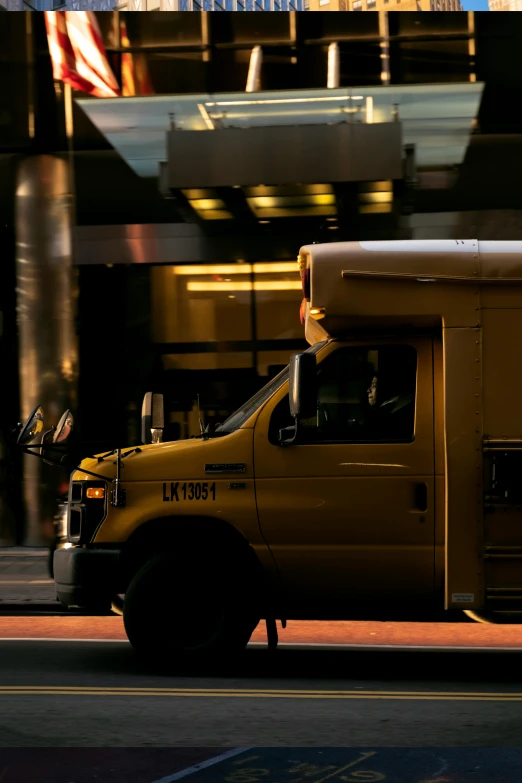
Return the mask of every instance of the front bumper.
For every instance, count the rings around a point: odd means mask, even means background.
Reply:
[[[57,598],[66,608],[101,610],[110,609],[113,596],[118,592],[120,548],[104,549],[73,547],[65,549],[57,549],[54,554],[54,576],[56,587]]]

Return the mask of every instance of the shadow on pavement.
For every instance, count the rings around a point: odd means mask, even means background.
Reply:
[[[319,681],[323,684],[356,681],[366,685],[399,682],[430,684],[435,688],[442,683],[479,683],[479,691],[487,684],[502,683],[519,684],[522,679],[522,653],[500,652],[408,652],[387,650],[377,651],[317,650],[279,648],[275,653],[263,648],[250,648],[237,660],[226,664],[176,672],[158,664],[146,664],[138,660],[129,644],[123,643],[14,641],[1,643],[2,657],[0,684],[31,684],[104,685],[121,686],[145,684],[151,687],[172,684],[172,680],[183,680],[188,687],[196,681],[204,686],[208,678],[213,680],[212,686],[220,686],[214,681],[233,679],[238,688],[247,686],[263,688],[269,680],[272,687],[278,687],[278,681],[299,685],[305,680],[310,688]]]

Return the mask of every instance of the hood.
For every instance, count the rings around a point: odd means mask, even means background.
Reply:
[[[201,438],[140,446],[140,452],[133,452],[122,458],[121,481],[162,481],[199,479],[208,481],[212,475],[211,465],[228,466],[238,464],[245,465],[244,476],[253,476],[253,428],[242,428],[231,434],[205,440]],[[97,456],[84,459],[73,475],[73,480],[87,480],[94,479],[82,470],[90,471],[106,478],[110,481],[116,477],[116,458],[114,454],[98,462]],[[232,469],[222,471],[221,475],[236,472]],[[122,454],[132,449],[122,449]]]

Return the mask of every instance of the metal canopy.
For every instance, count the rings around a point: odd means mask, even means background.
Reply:
[[[179,131],[219,132],[220,128],[248,128],[264,126],[337,124],[346,122],[379,123],[400,119],[403,132],[403,144],[415,144],[417,166],[421,168],[459,165],[463,161],[473,123],[477,115],[483,90],[484,83],[394,86],[242,93],[139,97],[108,99],[81,98],[76,100],[96,127],[133,170],[141,177],[158,177],[160,162],[167,160],[166,137],[172,120]]]

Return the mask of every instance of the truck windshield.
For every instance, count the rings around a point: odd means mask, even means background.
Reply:
[[[216,434],[224,435],[233,432],[241,427],[250,417],[271,395],[277,391],[288,378],[289,372],[288,366],[259,391],[242,406],[220,425],[216,427]],[[315,354],[326,344],[326,340],[316,344],[305,351],[307,353]]]

